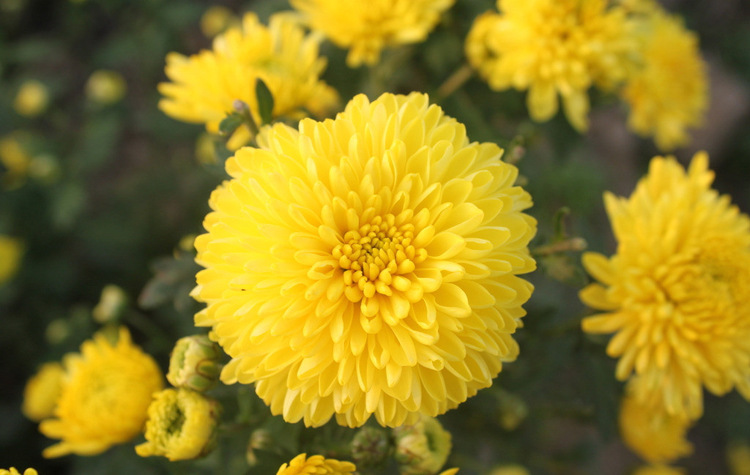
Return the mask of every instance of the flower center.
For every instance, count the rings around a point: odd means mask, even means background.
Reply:
[[[393,295],[394,290],[404,292],[410,289],[412,282],[406,275],[414,271],[417,264],[425,260],[427,256],[426,249],[417,249],[412,243],[414,236],[414,225],[410,223],[397,225],[395,218],[391,213],[384,217],[376,216],[370,223],[362,225],[357,229],[346,232],[342,243],[336,246],[331,253],[337,259],[342,270],[346,297],[352,302],[358,302],[364,299],[370,299],[379,294],[387,296]],[[367,316],[373,316],[377,311],[376,307],[362,305],[362,311]]]

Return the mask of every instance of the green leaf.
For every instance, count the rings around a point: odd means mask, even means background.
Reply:
[[[272,122],[272,113],[274,105],[274,100],[271,92],[263,80],[259,78],[256,81],[256,95],[258,106],[258,110],[261,120],[261,125],[268,124]]]
[[[244,121],[244,118],[239,114],[233,113],[228,115],[220,122],[219,126],[219,130],[222,135],[229,135],[235,131]]]

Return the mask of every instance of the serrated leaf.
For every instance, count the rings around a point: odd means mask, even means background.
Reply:
[[[262,79],[258,78],[256,81],[256,95],[259,115],[261,119],[261,125],[269,124],[272,120],[272,113],[274,105],[274,101],[273,96],[268,87]]]

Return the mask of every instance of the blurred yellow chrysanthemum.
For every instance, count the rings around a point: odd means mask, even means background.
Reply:
[[[750,399],[750,294],[750,219],[731,204],[729,196],[721,196],[710,187],[714,175],[708,168],[708,156],[700,152],[694,158],[687,172],[672,158],[655,157],[651,162],[648,176],[641,180],[629,200],[605,193],[605,203],[618,243],[617,253],[609,259],[597,253],[584,254],[583,263],[591,275],[601,283],[594,283],[581,290],[581,299],[590,307],[607,312],[583,319],[583,330],[592,333],[615,333],[607,348],[608,355],[619,358],[616,375],[619,380],[631,379],[629,385],[633,395],[642,403],[664,408],[669,414],[696,419],[702,414],[702,385],[719,396],[736,386],[744,397]]]
[[[730,475],[750,475],[750,443],[744,440],[735,440],[730,442],[726,450],[726,460]]]
[[[13,106],[18,114],[29,117],[34,117],[42,113],[47,107],[49,100],[49,92],[47,87],[41,82],[37,80],[26,80],[20,87],[13,102]]]
[[[247,104],[256,122],[261,123],[255,91],[256,79],[262,79],[274,97],[273,117],[286,116],[299,119],[308,111],[317,117],[324,117],[336,106],[338,99],[336,91],[319,79],[326,65],[326,60],[317,53],[321,37],[314,35],[306,35],[296,16],[287,12],[271,16],[268,28],[261,24],[254,13],[246,13],[241,27],[231,28],[214,39],[212,51],[203,51],[188,58],[178,53],[169,53],[165,73],[172,82],[159,84],[159,91],[165,96],[159,103],[160,109],[172,117],[186,122],[205,123],[208,131],[215,134],[219,132],[219,123],[234,110],[234,101],[239,100]],[[252,138],[250,130],[243,125],[229,138],[228,147],[236,149],[244,145]]]
[[[679,18],[669,15],[659,8],[642,16],[638,30],[640,63],[622,91],[622,96],[631,109],[627,125],[642,136],[653,136],[658,147],[662,150],[670,150],[687,143],[689,139],[687,129],[698,126],[702,123],[708,100],[708,81],[706,67],[700,55],[697,36],[684,28]]]
[[[213,449],[220,410],[218,402],[197,392],[185,388],[173,389],[169,388],[155,394],[153,401],[148,408],[148,416],[145,433],[146,442],[135,447],[136,453],[143,457],[159,455],[166,457],[171,461],[194,459],[205,455]]]
[[[95,103],[103,105],[113,104],[118,102],[125,96],[127,89],[127,84],[124,77],[119,72],[110,70],[98,70],[93,72],[87,81],[85,87],[85,91],[87,98]]]
[[[113,344],[102,331],[82,344],[80,354],[68,354],[63,361],[66,373],[62,391],[54,414],[56,418],[43,421],[40,425],[40,432],[51,438],[61,439],[61,442],[45,449],[42,456],[50,458],[73,453],[81,455],[93,455],[103,452],[112,445],[128,441],[140,433],[147,418],[147,410],[153,394],[162,388],[163,383],[161,371],[153,359],[132,342],[127,328],[120,327],[117,342]]]
[[[31,468],[27,468],[22,474],[14,467],[10,467],[9,469],[0,469],[0,475],[38,475],[38,473],[36,469]]]
[[[685,470],[678,467],[672,467],[664,465],[651,465],[640,467],[634,471],[632,475],[685,475]]]
[[[442,13],[450,8],[456,0],[354,0],[346,3],[345,8],[339,0],[290,0],[293,6],[306,15],[311,28],[322,32],[335,44],[343,48],[348,48],[347,64],[352,68],[363,64],[374,65],[379,61],[381,52],[384,48],[402,44],[418,43],[425,40],[429,33],[438,23]]]
[[[655,408],[642,404],[633,397],[625,396],[622,401],[619,419],[620,430],[623,440],[628,447],[646,461],[652,464],[659,464],[670,463],[679,458],[692,453],[692,446],[686,438],[686,433],[692,423],[687,417],[669,414],[660,407]]]
[[[239,21],[230,9],[222,5],[213,5],[205,11],[200,20],[200,27],[203,34],[209,38],[213,38],[224,31],[234,23],[238,23]]]
[[[27,146],[32,139],[28,132],[17,130],[0,138],[0,165],[5,169],[0,176],[2,185],[11,188],[21,185],[25,180],[31,166],[33,160],[31,155],[27,150]]]
[[[516,276],[536,268],[526,246],[536,231],[535,220],[522,212],[532,205],[530,195],[515,184],[518,169],[500,160],[503,150],[491,143],[469,143],[464,126],[448,116],[425,95],[415,93],[408,96],[385,94],[371,103],[363,94],[355,97],[334,121],[301,120],[298,131],[280,123],[259,136],[259,148],[242,148],[226,165],[232,179],[215,190],[209,203],[214,211],[203,222],[208,233],[196,238],[197,262],[207,268],[198,273],[194,296],[209,305],[195,317],[197,326],[212,326],[211,335],[233,359],[222,371],[223,382],[255,383],[258,395],[287,421],[319,426],[335,415],[340,425],[360,426],[374,414],[380,425],[395,426],[416,421],[419,413],[434,416],[451,409],[493,382],[503,362],[515,360],[519,349],[512,336],[525,313],[521,306],[530,297],[532,285]]]
[[[545,121],[557,114],[559,94],[568,120],[579,132],[587,129],[589,107],[588,90],[593,84],[608,90],[625,79],[630,67],[631,55],[635,45],[631,38],[632,24],[621,7],[608,8],[606,0],[498,0],[497,7],[500,13],[488,12],[477,18],[467,38],[465,47],[468,60],[493,90],[509,89],[528,90],[527,104],[531,117],[537,121]]]
[[[25,387],[24,392],[24,397],[22,405],[22,411],[25,416],[31,420],[37,422],[53,416],[62,388],[64,376],[65,372],[61,364],[57,362],[43,364],[35,375],[30,378]]]
[[[0,285],[2,285],[11,279],[16,273],[19,267],[24,250],[24,246],[21,240],[5,235],[0,235]]]
[[[297,456],[288,463],[284,463],[278,470],[276,475],[348,475],[353,473],[356,469],[355,465],[350,462],[344,462],[333,459],[327,459],[320,455],[315,455],[308,458],[304,453]]]

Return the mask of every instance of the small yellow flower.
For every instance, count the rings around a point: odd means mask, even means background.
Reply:
[[[49,101],[49,93],[47,88],[44,84],[37,80],[27,80],[21,86],[18,91],[13,104],[15,111],[24,116],[31,117],[39,115],[46,109]]]
[[[437,419],[423,415],[416,424],[397,427],[393,429],[396,440],[395,458],[399,466],[399,470],[402,475],[431,475],[436,473],[446,462],[452,447],[451,434],[445,430]]]
[[[114,444],[126,442],[140,433],[146,420],[148,407],[154,394],[163,387],[162,375],[154,360],[131,342],[130,333],[122,326],[118,332],[118,340],[113,344],[102,331],[82,344],[80,354],[68,354],[63,361],[66,373],[62,392],[55,410],[55,418],[43,421],[40,425],[40,431],[47,437],[61,439],[59,443],[45,449],[43,457],[51,458],[73,453],[80,455],[94,455],[104,451]]]
[[[24,391],[24,398],[22,407],[22,411],[26,417],[36,422],[53,416],[57,403],[62,390],[63,381],[65,372],[61,364],[56,362],[53,362],[42,365],[38,372],[27,382]]]
[[[220,410],[219,402],[188,389],[180,388],[178,389],[166,389],[154,395],[154,399],[148,408],[148,417],[145,434],[146,442],[135,447],[136,453],[142,457],[153,456],[163,456],[172,461],[193,459],[206,455],[214,448]]]
[[[23,183],[25,179],[32,160],[31,156],[27,151],[27,144],[31,139],[28,133],[21,131],[16,131],[0,138],[0,162],[5,170],[2,174],[2,182],[5,186],[14,187]]]
[[[291,0],[293,7],[307,15],[310,26],[315,30],[321,31],[335,44],[343,48],[349,48],[347,63],[350,67],[356,67],[362,64],[375,65],[379,60],[381,52],[384,48],[402,44],[418,43],[424,41],[432,29],[437,25],[441,14],[452,6],[455,0],[355,0],[348,2],[344,8],[339,0]]]
[[[299,119],[308,111],[318,117],[324,117],[336,106],[338,99],[336,91],[319,79],[326,65],[326,60],[317,53],[321,37],[306,35],[296,17],[288,13],[272,14],[268,27],[261,24],[255,14],[247,13],[243,19],[242,26],[231,28],[214,39],[213,49],[188,57],[172,52],[167,57],[166,74],[172,82],[159,84],[159,90],[164,97],[159,103],[160,109],[173,118],[188,122],[205,123],[209,133],[218,134],[221,120],[234,111],[235,100],[246,103],[257,124],[261,124],[255,91],[256,80],[261,79],[266,83],[274,99],[273,118],[288,117]],[[227,145],[231,149],[236,149],[246,144],[252,138],[250,130],[242,125],[230,138]]]
[[[467,38],[465,47],[468,60],[493,90],[515,89],[528,90],[527,104],[531,117],[537,121],[546,121],[558,112],[558,95],[561,99],[567,119],[579,131],[587,130],[589,106],[588,90],[593,84],[608,90],[625,79],[630,67],[630,57],[635,46],[631,38],[632,26],[623,9],[618,7],[608,8],[606,0],[497,0],[498,13],[489,12],[478,17]]]
[[[20,264],[24,249],[23,243],[18,239],[8,236],[0,235],[0,286],[9,281],[16,273]]]
[[[698,152],[687,171],[673,158],[656,157],[651,161],[648,175],[640,181],[630,198],[619,198],[607,192],[604,199],[618,245],[616,254],[610,258],[597,253],[583,254],[583,265],[599,283],[590,284],[579,294],[584,303],[605,313],[583,319],[583,330],[590,333],[616,333],[607,346],[608,355],[619,358],[615,375],[621,380],[630,379],[629,388],[639,402],[654,407],[659,406],[672,415],[697,419],[702,413],[702,392],[704,385],[712,394],[721,395],[736,387],[746,399],[750,399],[750,239],[750,219],[731,204],[729,196],[721,196],[710,188],[714,175],[708,168],[708,156]]]
[[[647,462],[654,464],[670,463],[679,458],[692,453],[692,445],[686,440],[686,433],[692,422],[684,416],[670,415],[660,407],[654,408],[646,406],[629,396],[625,396],[622,402],[619,419],[620,430],[624,441],[627,446]]]
[[[639,32],[641,64],[628,80],[621,94],[631,109],[627,124],[637,133],[644,136],[653,136],[658,147],[665,151],[687,144],[689,140],[688,129],[701,125],[708,101],[708,81],[706,67],[700,55],[697,36],[684,28],[679,18],[669,15],[659,8],[641,18],[641,26]]]
[[[525,313],[522,306],[531,295],[532,285],[518,276],[536,267],[526,247],[536,231],[536,221],[522,211],[532,205],[530,195],[516,184],[517,168],[501,160],[502,150],[494,144],[469,142],[464,126],[446,115],[424,93],[406,96],[385,94],[371,103],[364,95],[356,96],[336,119],[319,122],[304,118],[296,129],[278,123],[258,137],[259,148],[245,147],[225,164],[232,179],[214,191],[209,202],[213,210],[203,221],[207,233],[196,238],[197,262],[202,266],[193,295],[208,306],[194,317],[197,325],[213,327],[209,335],[232,357],[220,376],[225,383],[255,383],[255,390],[275,414],[282,414],[287,421],[320,427],[334,415],[339,424],[357,428],[374,416],[381,425],[393,427],[416,421],[420,413],[435,416],[455,407],[490,384],[506,362],[515,360],[519,348],[513,336]]]
[[[685,475],[685,470],[677,467],[672,467],[664,465],[650,465],[648,466],[643,466],[634,471],[632,475]]]
[[[195,335],[181,338],[177,341],[171,354],[167,376],[168,381],[175,387],[183,387],[202,392],[210,389],[218,383],[221,366],[220,361],[222,357],[222,352],[219,346],[204,335]]]
[[[102,289],[100,300],[92,311],[93,319],[99,323],[104,324],[118,319],[127,306],[128,299],[127,295],[123,289],[117,285],[109,284]]]
[[[21,473],[15,468],[13,467],[8,468],[10,469],[0,469],[0,475],[38,475],[38,471],[32,468],[28,468]]]
[[[125,95],[127,88],[126,82],[123,76],[117,71],[105,70],[96,70],[89,78],[85,87],[86,96],[93,102],[104,105],[113,104],[120,101]]]
[[[355,465],[350,462],[344,462],[333,459],[327,459],[320,455],[315,455],[308,458],[304,453],[297,456],[288,463],[284,463],[278,470],[276,475],[348,475],[353,473],[356,469]]]
[[[219,5],[215,5],[210,7],[205,11],[200,20],[200,27],[203,34],[208,38],[212,38],[223,32],[235,21],[235,17],[232,11],[227,7]]]

